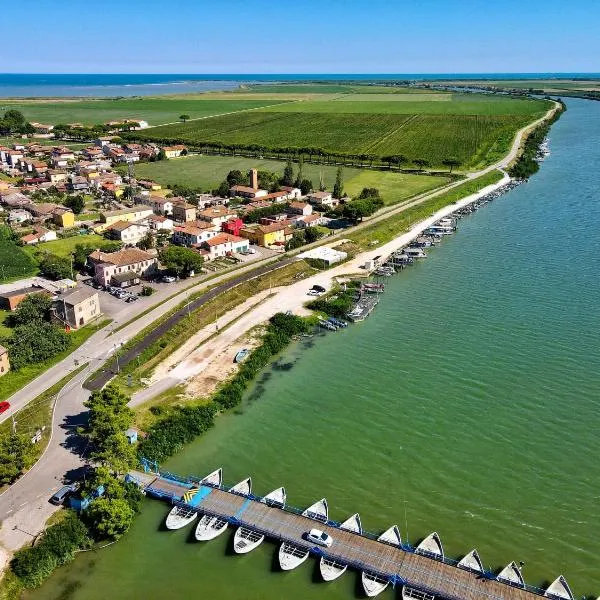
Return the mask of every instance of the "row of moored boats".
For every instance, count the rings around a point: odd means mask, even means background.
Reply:
[[[278,554],[279,564],[282,570],[287,571],[295,569],[307,560],[311,549],[306,546],[284,541],[280,546]],[[204,514],[200,518],[195,531],[195,538],[199,541],[209,541],[224,533],[229,524],[228,520],[219,516]],[[234,535],[234,551],[238,554],[245,554],[257,548],[265,539],[265,535],[247,527],[239,526]],[[190,524],[199,516],[198,510],[188,505],[178,503],[169,513],[166,520],[167,529],[176,530]],[[418,544],[414,552],[436,560],[444,561],[444,549],[438,532],[433,532]],[[361,576],[364,592],[369,597],[376,597],[388,587],[390,579],[374,572],[362,571]],[[348,565],[321,552],[320,571],[323,581],[333,581],[346,572]],[[525,584],[520,567],[512,561],[496,577],[497,581],[519,588],[524,588]],[[329,524],[328,503],[324,497],[301,512],[302,516],[322,524]],[[565,579],[561,574],[545,591],[544,596],[556,600],[575,600]],[[482,576],[487,575],[478,552],[474,549],[458,562],[458,567]],[[285,509],[287,497],[285,487],[279,487],[258,501],[271,507]],[[399,548],[404,549],[399,528],[394,524],[378,537],[376,541]],[[357,512],[339,525],[338,529],[360,535],[364,534],[360,517]],[[403,600],[434,600],[434,596],[420,590],[404,585],[402,593]],[[218,469],[199,481],[200,486],[218,488],[222,487],[222,469]],[[229,489],[229,493],[249,497],[252,491],[252,481],[249,476]]]

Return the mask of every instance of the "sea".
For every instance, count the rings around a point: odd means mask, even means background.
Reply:
[[[526,583],[542,587],[563,573],[577,596],[600,596],[599,439],[600,381],[600,103],[569,98],[566,111],[549,133],[550,154],[530,181],[510,191],[459,222],[457,232],[428,253],[428,258],[388,280],[379,305],[365,322],[295,343],[259,376],[239,410],[218,417],[215,427],[162,466],[181,475],[204,475],[221,466],[228,485],[252,475],[255,495],[286,486],[289,504],[301,509],[326,496],[332,519],[340,521],[359,511],[365,529],[378,533],[397,523],[405,540],[415,545],[433,530],[440,534],[447,556],[458,559],[476,547],[486,568],[496,571],[512,561],[522,562]],[[299,600],[309,598],[349,600],[363,597],[359,574],[350,570],[334,583],[323,583],[313,557],[295,571],[282,573],[277,565],[277,544],[268,541],[248,555],[236,556],[232,550],[233,528],[213,542],[194,542],[192,526],[172,533],[163,527],[169,506],[149,498],[130,532],[120,542],[99,551],[82,553],[27,597],[37,600],[87,600],[192,597]],[[399,598],[399,590],[387,589],[380,598]]]
[[[120,97],[188,93],[210,91],[225,91],[238,88],[242,84],[252,83],[256,84],[292,81],[309,81],[388,80],[459,79],[524,79],[599,78],[599,73],[518,73],[425,74],[202,74],[198,75],[190,74],[38,74],[0,73],[0,97],[10,98],[19,97]]]

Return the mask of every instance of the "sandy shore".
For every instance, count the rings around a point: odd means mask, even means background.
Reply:
[[[269,297],[263,294],[250,299],[220,319],[222,323],[230,323],[226,329],[216,336],[214,324],[191,337],[187,343],[156,368],[151,379],[151,386],[133,395],[131,406],[139,405],[174,385],[185,383],[188,393],[196,395],[200,393],[207,394],[236,370],[232,359],[241,346],[251,346],[252,340],[247,337],[249,332],[278,312],[291,311],[299,315],[307,314],[304,304],[308,301],[307,291],[316,283],[329,290],[337,278],[358,274],[365,275],[362,265],[368,260],[382,255],[386,256],[408,244],[439,219],[449,215],[510,182],[510,178],[506,173],[502,180],[439,210],[430,217],[413,226],[408,232],[403,233],[384,245],[359,254],[348,262],[288,286],[272,289]],[[208,341],[201,343],[209,337]]]

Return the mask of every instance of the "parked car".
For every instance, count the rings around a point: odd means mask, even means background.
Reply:
[[[315,544],[329,548],[333,542],[333,538],[326,533],[320,530],[316,529],[311,529],[306,535],[306,540]]]
[[[125,301],[129,303],[137,301],[139,298],[138,296],[134,295],[129,295],[129,297],[127,297]]]
[[[312,286],[311,290],[317,291],[318,292],[323,293],[327,290],[324,287],[316,284]]]
[[[63,504],[66,499],[78,489],[78,486],[75,484],[69,484],[71,485],[66,485],[61,488],[51,497],[49,501],[53,504],[58,506]]]
[[[316,291],[318,290],[311,289],[308,291],[308,295],[313,296],[318,296],[322,295],[322,292]]]
[[[10,407],[10,403],[7,401],[4,401],[0,402],[0,413],[2,413],[9,409]]]
[[[257,252],[256,248],[255,248],[251,246],[248,249],[248,253],[251,254],[256,254]]]
[[[174,283],[176,280],[176,278],[172,276],[164,276],[163,275],[162,280],[164,283]]]

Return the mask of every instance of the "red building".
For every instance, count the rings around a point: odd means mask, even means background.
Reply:
[[[221,230],[226,233],[239,237],[240,230],[244,225],[243,221],[239,218],[233,218],[221,224]]]

